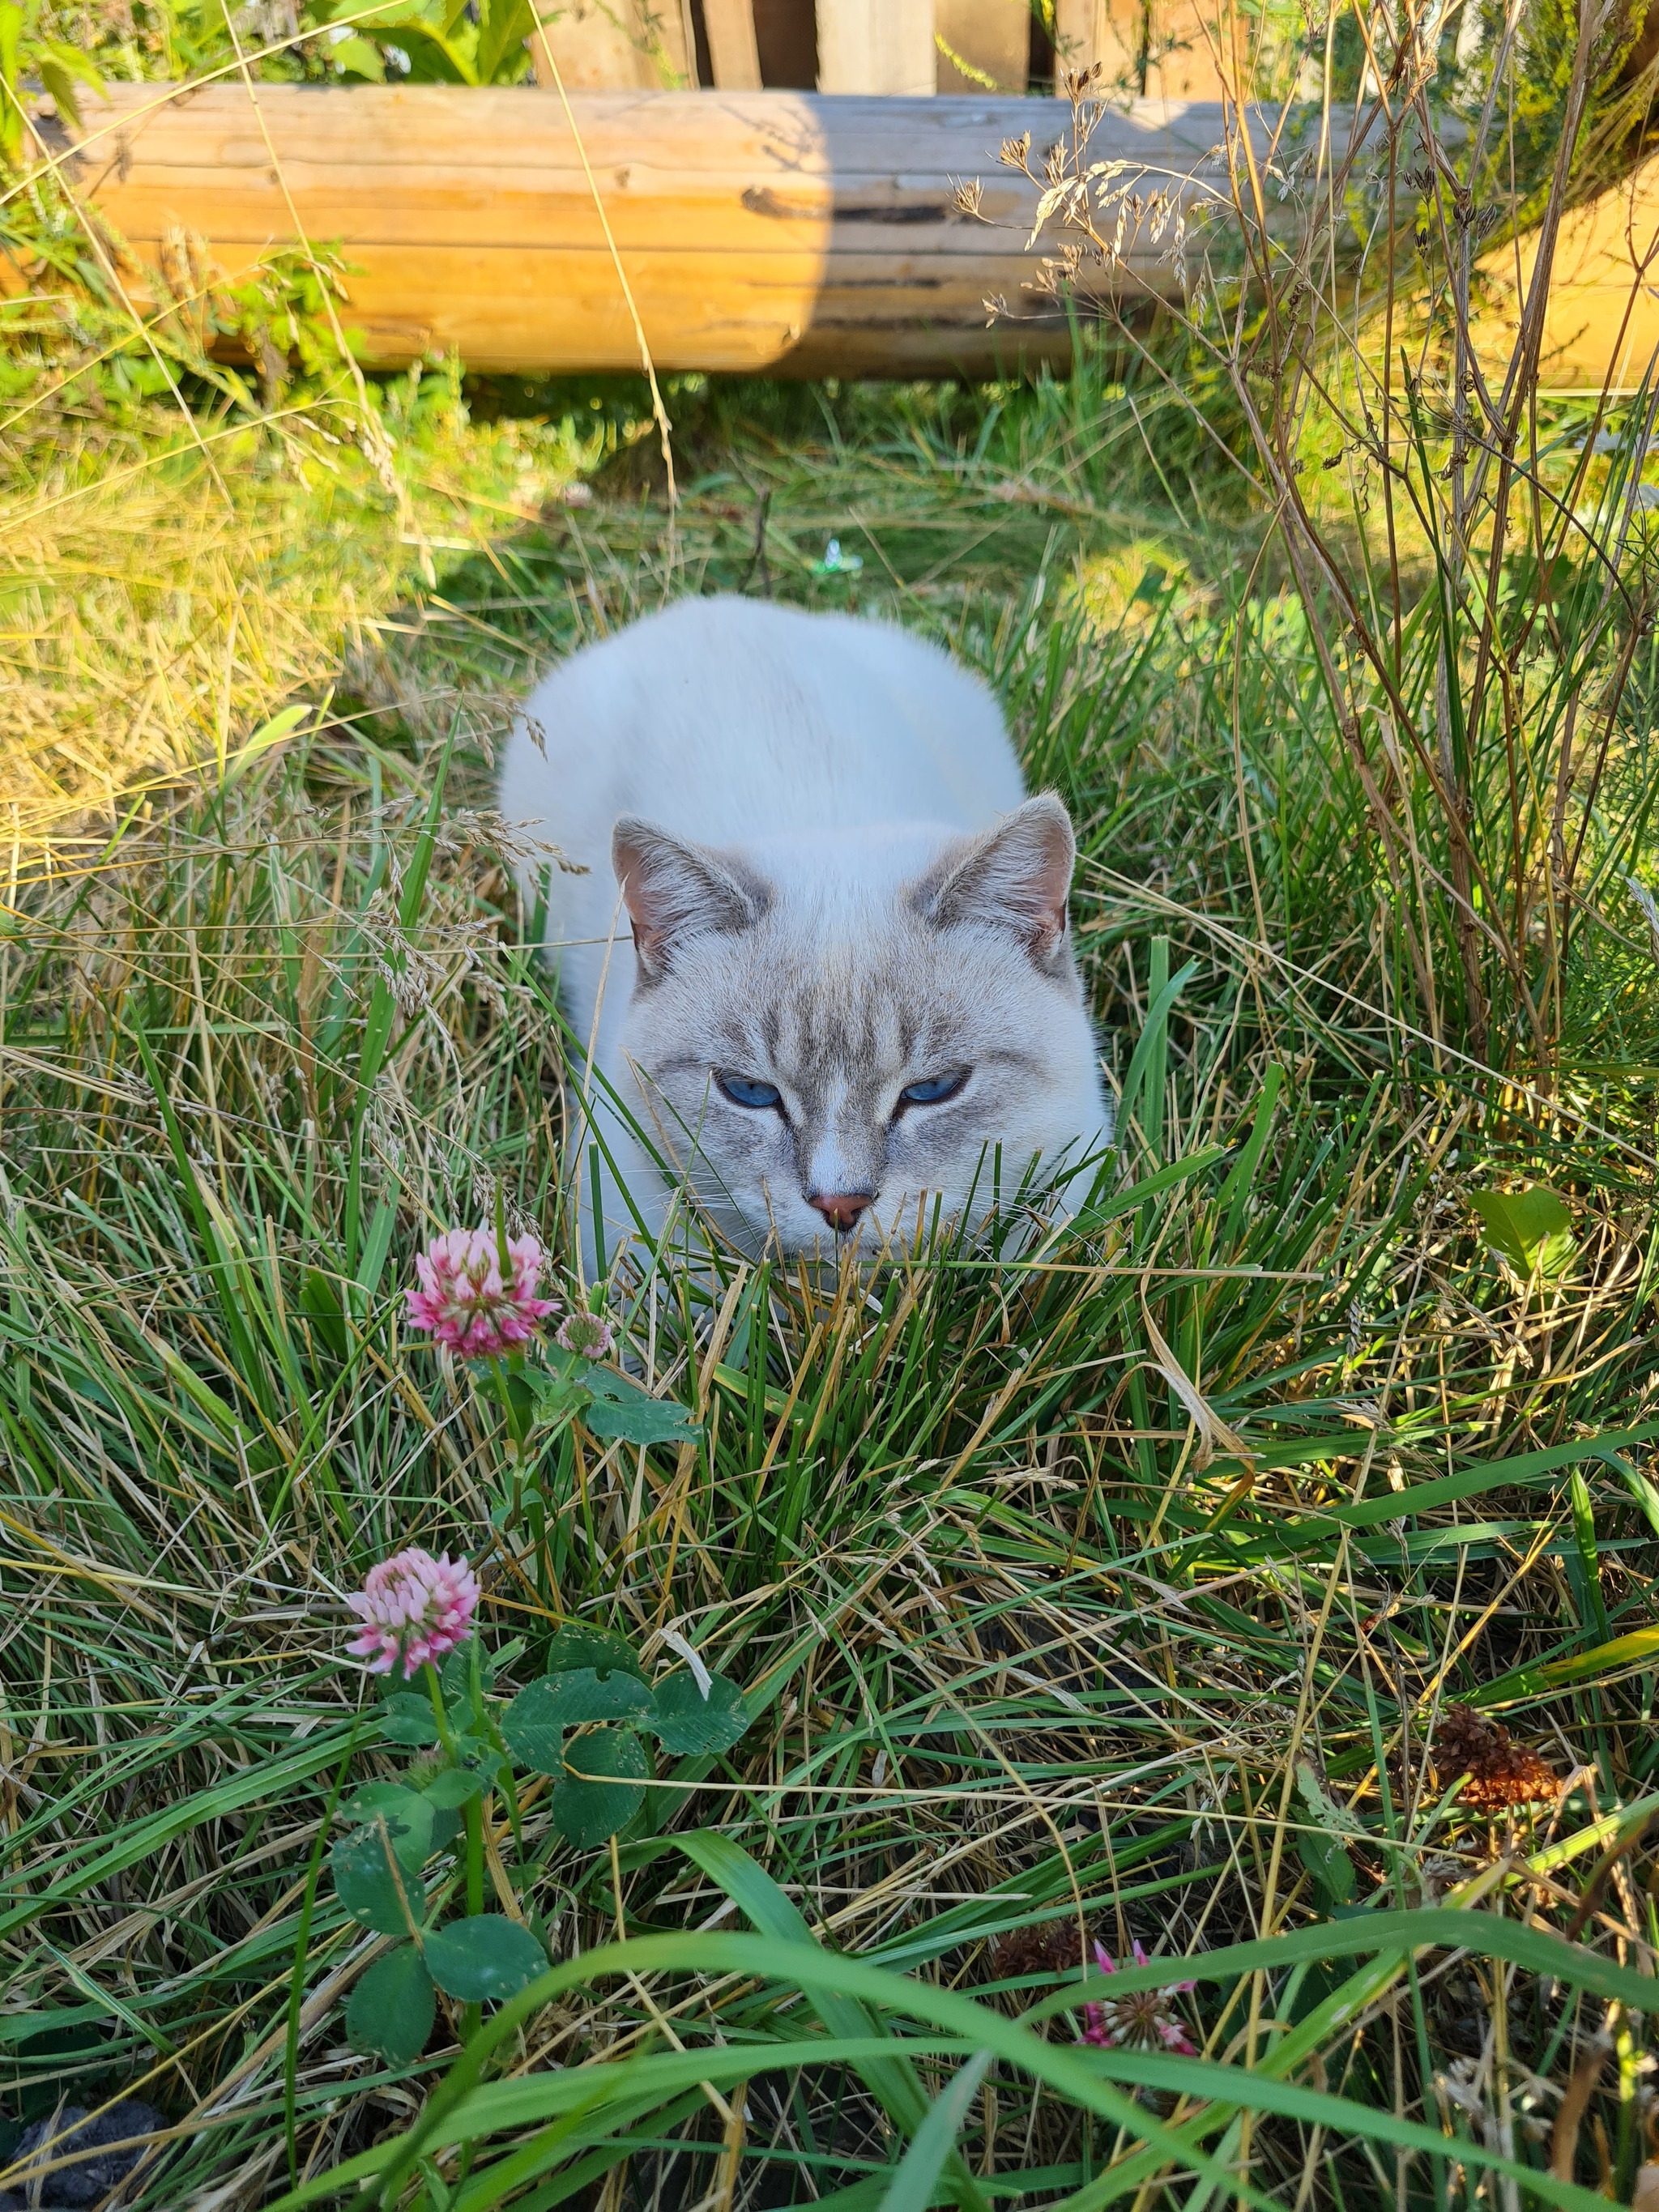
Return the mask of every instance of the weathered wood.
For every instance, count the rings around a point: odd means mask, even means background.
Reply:
[[[531,42],[536,86],[552,93],[561,79],[567,92],[606,89],[652,89],[690,83],[694,80],[684,11],[676,0],[653,6],[649,0],[564,0],[561,8],[538,10],[544,19]],[[557,78],[544,59],[549,55],[556,64]]]
[[[823,94],[923,96],[937,88],[934,0],[817,0],[818,88]]]
[[[1027,87],[1032,22],[1029,0],[936,0],[936,31],[940,47],[938,56],[936,85],[939,94],[982,95],[988,89],[1012,95],[1022,94]],[[966,67],[965,71],[951,58],[954,54]]]
[[[715,88],[721,90],[748,91],[761,89],[763,82],[751,0],[703,0],[703,15]]]
[[[658,367],[803,374],[981,374],[1070,351],[1066,320],[1028,287],[1036,270],[1024,246],[1036,195],[996,161],[1001,140],[1030,128],[1039,149],[1067,119],[1052,101],[825,99],[797,93],[578,94],[575,118]],[[120,87],[88,112],[75,166],[81,184],[140,262],[157,266],[169,234],[196,233],[231,276],[295,238],[291,207],[313,246],[337,246],[350,270],[345,319],[372,361],[391,363],[452,348],[478,370],[585,371],[637,367],[638,346],[563,104],[529,89],[259,87],[258,118],[244,88],[216,86],[175,95],[148,85]],[[1145,163],[1159,182],[1212,173],[1223,122],[1218,108],[1142,106],[1103,123],[1096,155]],[[1115,287],[1123,295],[1167,292],[1174,283],[1163,244],[1132,234]],[[985,184],[981,222],[957,207],[956,180],[977,177]],[[985,297],[1000,294],[1011,312],[988,329]]]

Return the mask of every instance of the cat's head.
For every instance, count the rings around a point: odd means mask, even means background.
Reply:
[[[975,836],[920,826],[714,850],[629,817],[616,824],[612,858],[633,927],[636,975],[623,1035],[648,1136],[732,1241],[747,1250],[876,1255],[884,1245],[910,1247],[943,1225],[972,1227],[1018,1189],[1036,1162],[1088,1150],[1106,1127],[1095,1048],[1066,933],[1066,904],[1075,853],[1071,823],[1059,799],[1042,795]]]

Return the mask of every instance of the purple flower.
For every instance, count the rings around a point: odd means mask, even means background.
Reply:
[[[406,1291],[409,1321],[466,1359],[498,1357],[528,1340],[540,1322],[557,1310],[556,1301],[536,1296],[536,1286],[546,1263],[546,1254],[533,1235],[509,1240],[506,1247],[511,1279],[502,1277],[501,1242],[494,1231],[453,1229],[439,1237],[415,1262],[420,1287]]]
[[[604,1358],[612,1348],[614,1339],[611,1325],[604,1317],[580,1310],[572,1310],[556,1331],[555,1342],[564,1350],[594,1361]]]
[[[1190,1980],[1085,2003],[1083,2041],[1094,2046],[1168,2050],[1196,2056],[1185,2024],[1174,2009],[1172,2000],[1196,1986]],[[1101,1972],[1110,1976],[1119,1969],[1097,1942],[1095,1954]],[[1143,1967],[1150,1963],[1139,1940],[1133,1944],[1133,1964]]]
[[[420,1547],[410,1547],[371,1569],[362,1592],[346,1600],[365,1625],[348,1648],[352,1656],[367,1660],[370,1674],[389,1674],[399,1663],[406,1680],[428,1662],[436,1662],[473,1634],[473,1619],[480,1595],[479,1586],[465,1557],[452,1563],[447,1552],[436,1559]]]

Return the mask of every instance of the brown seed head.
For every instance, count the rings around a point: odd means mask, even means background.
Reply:
[[[1433,1759],[1440,1788],[1448,1788],[1462,1774],[1469,1778],[1462,1795],[1462,1803],[1471,1810],[1492,1812],[1518,1805],[1553,1802],[1560,1792],[1560,1779],[1531,1748],[1516,1744],[1508,1729],[1463,1705],[1446,1707],[1433,1740]]]
[[[1060,1975],[1080,1971],[1084,1960],[1076,1920],[1068,1919],[1010,1931],[996,1940],[990,1959],[994,1978],[1000,1980],[1038,1974]]]

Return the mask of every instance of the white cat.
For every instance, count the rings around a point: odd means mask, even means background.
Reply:
[[[538,686],[509,742],[501,777],[501,811],[589,872],[528,864],[520,872],[527,909],[546,896],[545,948],[559,963],[568,1014],[597,1066],[582,1086],[617,1173],[604,1168],[597,1236],[587,1160],[576,1181],[589,1266],[603,1266],[626,1237],[663,1232],[673,1184],[684,1183],[720,1233],[744,1251],[876,1253],[956,1224],[970,1230],[1038,1168],[1088,1154],[1111,1127],[1066,925],[1075,843],[1066,809],[1051,794],[1029,799],[999,711],[987,690],[936,648],[884,624],[729,598],[691,598],[576,653]]]

